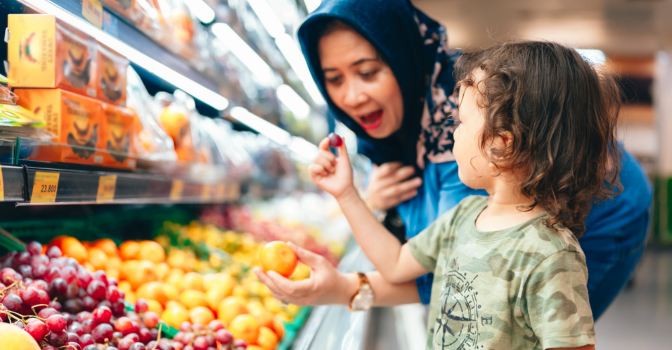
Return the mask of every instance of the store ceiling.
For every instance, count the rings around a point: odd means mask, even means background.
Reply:
[[[451,47],[472,48],[486,46],[499,41],[507,41],[519,39],[542,39],[558,41],[581,48],[597,48],[613,55],[638,56],[648,56],[665,47],[672,49],[672,0],[476,0],[411,0],[414,4],[426,13],[445,24],[449,32],[449,43]]]

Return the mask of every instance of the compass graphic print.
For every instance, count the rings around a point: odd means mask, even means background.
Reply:
[[[439,298],[440,311],[435,321],[434,336],[434,348],[445,350],[464,350],[477,348],[478,334],[478,304],[476,299],[477,293],[471,285],[477,276],[471,280],[467,280],[467,273],[460,273],[459,270],[450,270],[445,277]]]

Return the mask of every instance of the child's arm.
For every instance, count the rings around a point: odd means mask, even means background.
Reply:
[[[406,282],[430,272],[416,261],[407,245],[402,246],[396,238],[379,223],[359,195],[353,184],[352,170],[344,143],[338,149],[338,159],[329,150],[329,142],[326,138],[319,144],[320,152],[316,160],[310,167],[310,174],[313,181],[319,188],[333,195],[337,200],[353,231],[355,238],[369,259],[384,278],[393,283],[399,283]]]
[[[573,348],[550,348],[546,350],[595,350],[595,346],[593,345],[587,345],[585,346]]]

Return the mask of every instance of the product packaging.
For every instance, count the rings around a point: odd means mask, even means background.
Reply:
[[[121,106],[126,106],[126,94],[127,72],[129,64],[129,60],[112,50],[102,44],[98,44],[97,53],[97,65],[98,69],[97,76],[99,78],[96,97],[103,102],[107,102]]]
[[[94,39],[84,33],[65,23],[56,19],[54,15],[20,15],[8,15],[8,25],[9,33],[8,48],[9,78],[12,87],[37,88],[61,88],[84,95],[95,97],[97,85],[96,72],[96,43]]]
[[[46,129],[54,135],[52,141],[64,145],[60,147],[43,147],[35,151],[30,159],[35,160],[54,162],[64,162],[97,165],[103,166],[104,156],[96,150],[104,148],[102,143],[101,130],[102,103],[94,99],[60,89],[16,89],[15,93],[19,97],[18,104],[43,117],[46,124]]]
[[[104,103],[102,106],[101,133],[103,149],[108,152],[103,153],[103,166],[131,169],[135,169],[136,165],[136,159],[131,156],[132,150],[131,144],[134,137],[136,124],[135,123],[136,115],[132,110],[122,107]]]

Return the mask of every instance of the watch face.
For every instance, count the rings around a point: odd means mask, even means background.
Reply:
[[[360,311],[367,310],[372,306],[374,299],[373,295],[371,294],[358,294],[354,299],[352,303],[352,307],[354,311],[355,310]]]

